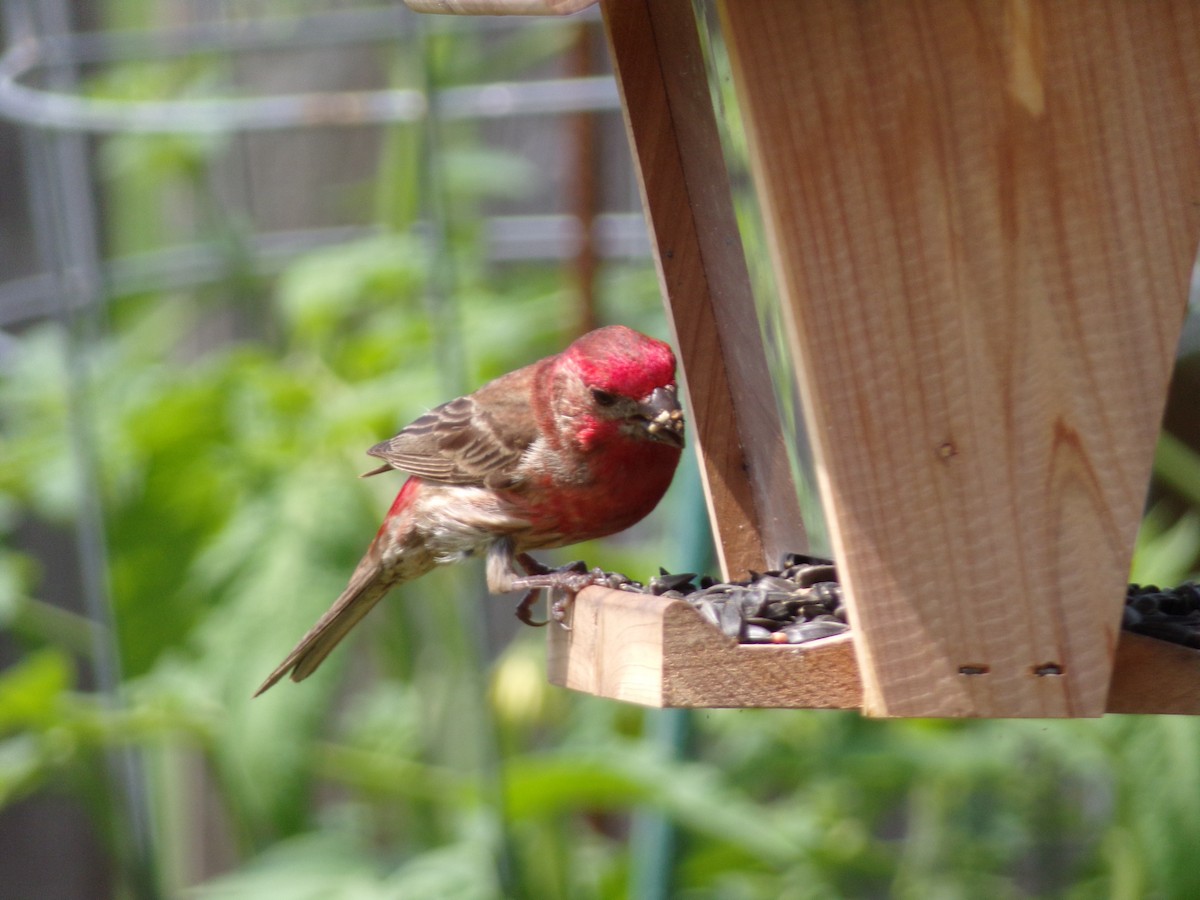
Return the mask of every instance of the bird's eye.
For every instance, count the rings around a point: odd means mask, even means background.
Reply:
[[[596,404],[602,407],[610,407],[618,400],[614,394],[598,389],[592,389],[591,393]]]

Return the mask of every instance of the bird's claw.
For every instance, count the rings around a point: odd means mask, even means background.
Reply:
[[[586,587],[606,583],[607,573],[598,567],[588,571],[583,563],[577,562],[552,570],[539,564],[526,554],[521,554],[519,561],[529,574],[523,578],[516,579],[512,585],[514,589],[526,588],[528,592],[517,607],[516,616],[521,622],[534,627],[542,627],[552,620],[565,629],[570,629],[567,619],[567,612],[577,594]],[[532,605],[541,589],[548,589],[551,593],[549,620],[537,621],[532,618]]]
[[[555,592],[550,608],[550,618],[557,623],[565,630],[571,630],[572,626],[567,621],[567,609],[573,605],[575,597],[575,593],[559,592]]]
[[[540,593],[540,589],[535,588],[527,592],[525,596],[516,609],[516,617],[523,623],[532,627],[542,627],[548,625],[550,620],[543,620],[539,621],[534,619],[532,613],[532,606]]]

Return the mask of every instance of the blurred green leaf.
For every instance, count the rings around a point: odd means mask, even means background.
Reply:
[[[421,241],[406,235],[386,234],[310,253],[289,267],[278,283],[279,307],[286,321],[302,337],[339,333],[347,322],[363,321],[368,315],[381,312],[381,307],[410,301],[423,283],[428,270],[428,254]]]
[[[188,892],[191,896],[216,900],[257,900],[270,897],[285,897],[291,900],[368,900],[396,895],[383,893],[377,865],[348,836],[326,831],[299,835],[276,843],[237,872],[220,877]]]
[[[39,783],[44,759],[44,754],[39,740],[34,735],[20,734],[0,741],[0,804],[6,804],[22,796]]]
[[[464,196],[473,200],[481,198],[496,198],[515,199],[524,196],[537,182],[537,173],[528,162],[509,153],[485,147],[458,146],[448,150],[444,155],[443,164],[445,168],[446,188],[453,196]]]
[[[69,662],[61,652],[45,650],[26,656],[22,661],[0,673],[0,734],[9,733],[20,727],[42,730],[53,725],[60,713],[58,701],[71,684],[74,676]]]
[[[1167,430],[1160,433],[1155,453],[1154,470],[1156,476],[1187,500],[1192,507],[1200,508],[1200,455]]]
[[[1146,585],[1174,586],[1180,584],[1193,573],[1200,541],[1200,512],[1192,510],[1175,519],[1162,503],[1148,511],[1139,532],[1130,577],[1131,582]]]
[[[382,885],[385,897],[435,897],[450,900],[498,900],[502,895],[496,882],[494,872],[494,862],[476,840],[448,845],[422,854],[402,865]]]

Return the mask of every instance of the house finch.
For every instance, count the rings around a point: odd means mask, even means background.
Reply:
[[[487,587],[491,592],[530,591],[517,614],[529,623],[528,608],[539,588],[564,588],[573,593],[595,580],[590,573],[546,571],[526,551],[562,546],[609,535],[633,525],[653,509],[667,489],[682,453],[684,424],[676,393],[674,354],[667,345],[623,326],[609,326],[585,334],[562,352],[495,379],[474,392],[432,410],[368,453],[386,462],[363,477],[399,469],[409,473],[378,532],[341,595],[255,693],[262,693],[289,672],[296,682],[310,675],[344,636],[391,588],[425,574],[435,566],[486,552]]]

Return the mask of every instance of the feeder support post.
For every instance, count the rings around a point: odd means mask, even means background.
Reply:
[[[822,496],[848,601],[868,714],[902,716],[1095,716],[1104,712],[1132,552],[1200,233],[1200,6],[1190,0],[1135,3],[1124,0],[877,0],[782,3],[765,0],[726,0],[720,10],[799,374]]]

